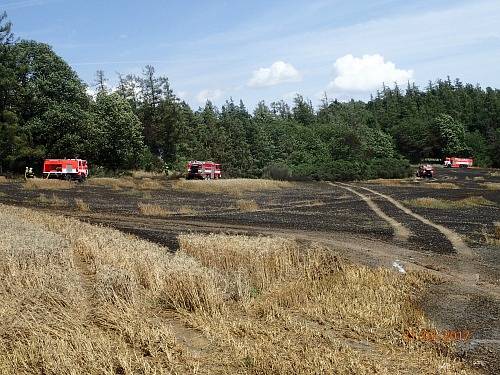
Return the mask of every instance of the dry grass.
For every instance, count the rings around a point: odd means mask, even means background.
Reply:
[[[164,217],[170,216],[174,213],[173,212],[168,210],[161,206],[156,204],[143,203],[139,202],[138,205],[139,212],[143,215],[147,216],[151,216]]]
[[[500,222],[495,222],[494,224],[493,233],[485,233],[485,235],[486,243],[496,246],[500,246]]]
[[[75,185],[71,182],[62,180],[54,179],[43,179],[35,178],[26,180],[24,184],[24,188],[28,190],[65,190],[70,189]]]
[[[235,202],[237,208],[242,211],[249,212],[253,212],[258,210],[259,208],[258,204],[253,200],[249,200],[241,199]]]
[[[160,181],[147,178],[143,178],[142,180],[136,182],[137,185],[137,189],[142,190],[160,190],[165,188],[163,184]]]
[[[165,188],[161,181],[150,179],[152,178],[144,178],[138,179],[130,177],[112,178],[103,177],[101,178],[93,178],[88,180],[88,183],[93,186],[102,186],[110,188],[114,190],[130,189],[137,190],[159,190]]]
[[[154,179],[165,178],[165,174],[163,173],[151,172],[139,170],[134,170],[136,171],[132,171],[132,177],[137,179],[141,179],[145,178]]]
[[[474,179],[472,180],[477,181],[483,181],[486,179],[482,176],[477,176],[472,178]]]
[[[190,215],[190,216],[198,214],[196,213],[198,212],[194,209],[186,206],[183,206],[178,209],[178,213],[184,215]]]
[[[426,197],[418,198],[405,201],[406,204],[415,207],[429,208],[436,209],[454,209],[475,207],[486,206],[493,206],[497,204],[481,196],[472,196],[467,198],[459,200],[451,200],[441,199]]]
[[[164,217],[168,217],[177,214],[192,216],[197,214],[196,210],[186,206],[182,206],[175,211],[171,210],[168,210],[161,206],[157,204],[144,203],[140,202],[142,203],[138,203],[138,207],[139,211],[142,215],[149,216]]]
[[[176,181],[173,185],[174,189],[182,190],[201,193],[217,193],[235,195],[237,196],[247,192],[256,191],[268,191],[285,189],[293,187],[293,183],[284,181],[257,179],[222,179],[218,180],[182,180]]]
[[[414,180],[410,179],[371,179],[373,180],[368,180],[364,182],[369,183],[376,184],[386,186],[411,186],[414,182]]]
[[[75,205],[77,209],[78,210],[82,212],[89,212],[90,210],[88,203],[84,202],[83,199],[79,198],[75,198]]]
[[[442,369],[446,372],[458,371],[463,365],[448,358],[442,357],[430,347],[425,347],[416,342],[405,342],[405,332],[422,330],[430,326],[424,316],[411,303],[413,293],[422,287],[425,279],[423,275],[409,274],[401,276],[383,268],[374,270],[343,263],[330,250],[317,246],[304,249],[296,241],[277,238],[214,235],[208,236],[184,235],[180,237],[180,250],[197,259],[207,268],[217,270],[226,282],[226,308],[218,315],[209,317],[193,314],[186,319],[225,349],[218,357],[219,365],[232,369],[229,373],[272,374],[351,373],[363,374],[380,373],[432,373]]]
[[[460,187],[453,183],[442,182],[440,183],[435,182],[431,182],[429,183],[425,183],[418,186],[436,189],[460,189],[458,188]]]
[[[488,173],[491,175],[489,176],[496,177],[500,177],[500,171],[495,171]]]
[[[457,189],[459,188],[456,184],[448,182],[427,182],[423,181],[421,182],[417,182],[412,179],[377,179],[373,180],[369,180],[365,182],[372,183],[381,185],[386,186],[413,187],[420,187],[436,189]]]
[[[123,374],[215,373],[220,374],[290,374],[333,373],[337,374],[406,373],[475,373],[458,360],[440,354],[433,344],[406,340],[407,332],[433,328],[412,302],[429,279],[423,274],[408,273],[403,275],[386,269],[371,269],[348,264],[340,260],[328,249],[315,245],[305,248],[292,240],[277,238],[212,235],[180,235],[180,251],[172,255],[164,248],[108,228],[92,226],[75,220],[2,205],[0,211],[3,233],[0,237],[0,294],[2,298],[0,315],[0,374],[50,373]],[[25,241],[26,231],[37,241]]]
[[[217,307],[217,296],[221,296],[212,273],[183,255],[169,256],[163,248],[118,232],[63,218],[21,209],[1,206],[0,219],[4,233],[0,238],[0,268],[2,305],[0,311],[0,374],[52,373],[79,374],[130,374],[135,373],[150,374],[193,373],[199,364],[195,356],[177,342],[168,320],[158,318],[163,309],[170,308],[176,311],[215,311]],[[26,241],[24,233],[29,233],[37,241]]]
[[[486,182],[481,184],[479,184],[483,187],[489,190],[493,190],[495,191],[500,190],[500,183],[496,182]]]
[[[0,184],[5,184],[9,182],[9,180],[4,176],[0,176]]]
[[[41,204],[54,206],[58,207],[62,207],[67,205],[67,202],[63,199],[53,194],[49,197],[48,197],[44,194],[39,194],[39,196],[34,199],[37,203]]]

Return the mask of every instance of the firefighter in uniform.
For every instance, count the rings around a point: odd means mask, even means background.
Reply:
[[[25,179],[34,178],[33,168],[31,167],[26,167],[25,172]]]

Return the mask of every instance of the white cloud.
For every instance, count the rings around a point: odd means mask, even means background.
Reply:
[[[221,97],[223,93],[223,91],[219,89],[209,90],[210,89],[206,89],[201,91],[196,95],[196,99],[197,99],[199,103],[203,104],[207,102],[208,101],[214,101]]]
[[[405,70],[396,68],[395,64],[389,61],[385,61],[383,56],[378,54],[370,55],[364,55],[360,58],[349,54],[337,59],[334,65],[337,74],[333,81],[331,81],[328,87],[330,89],[338,89],[346,91],[353,91],[364,92],[376,89],[382,86],[383,83],[390,86],[395,83],[404,84],[408,81],[413,81],[413,70]]]
[[[248,82],[248,86],[253,87],[265,87],[277,85],[282,83],[291,82],[296,82],[301,80],[301,75],[297,69],[292,65],[288,63],[281,61],[276,61],[268,68],[261,68],[253,72],[253,76]]]

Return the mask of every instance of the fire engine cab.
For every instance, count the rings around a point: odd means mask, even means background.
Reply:
[[[85,180],[88,176],[88,166],[86,160],[78,159],[45,159],[43,166],[43,176],[46,178],[56,178],[70,180],[77,180],[81,181]]]
[[[218,164],[211,161],[189,161],[187,167],[187,179],[217,179],[221,178],[221,164]]]
[[[465,168],[472,167],[473,163],[473,159],[469,158],[445,157],[444,166],[447,168]]]

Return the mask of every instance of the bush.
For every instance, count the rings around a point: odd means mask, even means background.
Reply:
[[[285,165],[279,164],[272,164],[267,166],[263,169],[262,176],[263,178],[267,178],[275,180],[286,180],[290,178],[290,172],[289,168]]]
[[[156,172],[158,173],[165,172],[167,168],[165,162],[159,157],[155,155],[148,149],[144,149],[143,153],[141,157],[140,166],[142,170],[149,172]]]
[[[409,161],[405,159],[388,158],[374,159],[368,161],[356,160],[332,160],[313,163],[306,163],[293,167],[292,179],[305,180],[309,179],[318,180],[345,181],[360,180],[378,178],[401,178],[410,176],[412,172]]]
[[[355,160],[332,160],[331,162],[325,163],[318,168],[318,175],[320,179],[324,180],[341,181],[360,180],[365,178],[366,172],[366,164],[361,161]]]
[[[367,166],[367,175],[364,177],[369,179],[376,178],[401,178],[408,177],[412,175],[412,171],[411,166],[408,160],[404,159],[388,158],[382,158],[378,159],[374,159],[369,162]]]

